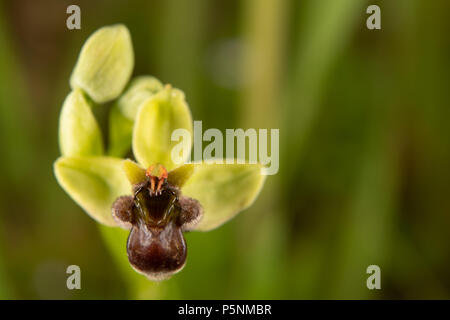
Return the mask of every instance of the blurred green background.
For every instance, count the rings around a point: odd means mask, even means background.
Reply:
[[[0,195],[0,299],[124,299],[128,298],[187,299],[307,299],[450,298],[450,86],[450,1],[440,0],[257,0],[73,1],[51,0],[0,1]],[[103,25],[122,22],[131,30],[135,52],[135,75],[150,74],[185,91],[194,119],[203,121],[203,128],[280,128],[280,172],[269,178],[256,204],[219,229],[206,233],[186,233],[189,253],[186,268],[170,280],[155,284],[134,273],[126,262],[124,238],[114,238],[114,231],[101,229],[56,184],[51,165],[58,156],[57,129],[60,107],[69,90],[68,80],[81,47],[88,35]],[[370,3],[381,6],[382,30],[372,32],[366,28],[366,8]],[[82,30],[66,29],[66,9],[69,4],[80,5]],[[372,264],[381,266],[381,290],[366,289],[366,267]],[[73,263],[81,267],[81,290],[66,289],[66,268]],[[106,107],[97,111],[101,123],[106,126]]]

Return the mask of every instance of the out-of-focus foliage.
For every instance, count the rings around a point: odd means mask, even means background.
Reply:
[[[448,298],[450,294],[450,131],[449,127],[450,75],[449,1],[441,0],[362,1],[358,0],[214,1],[202,0],[132,1],[37,1],[1,1],[0,12],[0,136],[1,145],[0,298],[386,298]],[[125,249],[126,231],[97,226],[58,186],[52,172],[52,164],[58,156],[58,117],[64,98],[70,93],[66,84],[85,38],[102,25],[125,23],[132,35],[136,61],[133,77],[148,73],[184,91],[194,120],[203,120],[203,128],[280,128],[280,173],[269,178],[257,203],[223,227],[207,233],[195,232],[186,235],[189,248],[187,267],[167,282],[151,283],[129,269]],[[68,4],[80,4],[82,15],[82,29],[69,31],[64,24]],[[382,291],[366,290],[366,268],[373,263],[382,267]],[[382,31],[370,31],[365,27],[368,4],[379,4],[382,12]],[[66,290],[66,268],[75,263],[82,269],[82,291]],[[107,114],[112,105],[93,109],[105,138],[109,129]]]

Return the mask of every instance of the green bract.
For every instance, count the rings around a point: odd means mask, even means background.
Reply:
[[[72,75],[71,84],[73,89],[64,102],[60,117],[59,140],[62,157],[55,162],[54,167],[56,178],[63,189],[91,216],[100,223],[110,226],[116,226],[111,211],[112,204],[119,196],[132,194],[132,186],[146,179],[145,169],[152,165],[159,163],[169,170],[167,181],[180,189],[182,194],[199,201],[203,209],[203,218],[195,229],[205,231],[218,227],[252,204],[261,190],[264,180],[261,166],[256,164],[216,164],[209,162],[186,164],[173,162],[171,152],[176,142],[171,141],[171,135],[175,129],[184,129],[192,134],[192,117],[183,92],[168,85],[163,86],[156,78],[146,76],[133,79],[123,94],[119,96],[126,85],[131,74],[134,60],[130,34],[124,25],[101,28],[86,41]],[[98,104],[117,98],[110,110],[109,123],[109,144],[106,155],[103,148],[102,135],[91,109],[90,98]],[[132,152],[137,162],[121,158]]]

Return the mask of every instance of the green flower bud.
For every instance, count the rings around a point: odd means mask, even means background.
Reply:
[[[141,106],[137,115],[133,131],[132,146],[134,155],[137,161],[146,168],[155,163],[159,163],[165,166],[167,170],[171,170],[181,164],[174,163],[171,157],[172,148],[179,143],[171,140],[172,134],[176,129],[184,129],[192,135],[192,120],[189,108],[184,98],[184,93],[168,85],[162,90],[149,99]]]
[[[155,78],[150,76],[141,76],[132,80],[125,92],[117,101],[111,109],[109,120],[109,140],[110,144],[108,152],[109,155],[121,157],[127,154],[131,147],[131,143],[134,120],[141,105],[159,91],[163,89],[163,86],[161,82]]]
[[[132,80],[129,85],[125,93],[119,98],[117,102],[117,106],[121,113],[130,120],[134,121],[136,117],[140,105],[155,94],[163,89],[163,84],[157,79],[151,76],[141,76]]]
[[[103,152],[103,145],[101,132],[87,99],[81,89],[74,89],[67,97],[62,108],[59,121],[59,141],[61,152],[63,156],[88,156],[101,155]]]
[[[82,88],[96,103],[103,103],[114,99],[118,97],[125,87],[131,75],[134,64],[134,57],[131,39],[128,29],[123,25],[112,25],[114,26],[103,27],[90,36],[84,45],[70,79],[70,84],[72,88]]]

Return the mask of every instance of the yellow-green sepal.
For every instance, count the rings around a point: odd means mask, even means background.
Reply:
[[[142,182],[146,180],[146,174],[145,169],[143,169],[140,165],[135,162],[131,160],[128,159],[123,161],[123,169],[126,175],[128,180],[132,185],[141,183]]]
[[[234,217],[241,211],[247,208],[254,202],[261,190],[265,180],[265,175],[263,175],[263,167],[258,164],[217,164],[206,162],[195,164],[195,168],[193,173],[181,189],[183,195],[198,200],[203,208],[204,214],[202,219],[199,224],[195,229],[201,231],[207,231],[218,227]]]
[[[114,202],[119,196],[131,194],[131,186],[123,169],[123,159],[108,157],[60,157],[54,164],[54,171],[58,182],[70,197],[94,219],[103,224],[110,226],[116,226],[115,222],[112,216],[111,209]]]
[[[181,166],[174,169],[168,173],[168,182],[172,185],[181,188],[187,182],[194,172],[195,170],[195,165],[193,164],[185,164]]]
[[[89,100],[81,89],[76,88],[69,94],[65,100],[60,114],[59,123],[59,145],[62,156],[98,156],[103,154],[103,144],[101,131],[91,109],[91,105]]]

